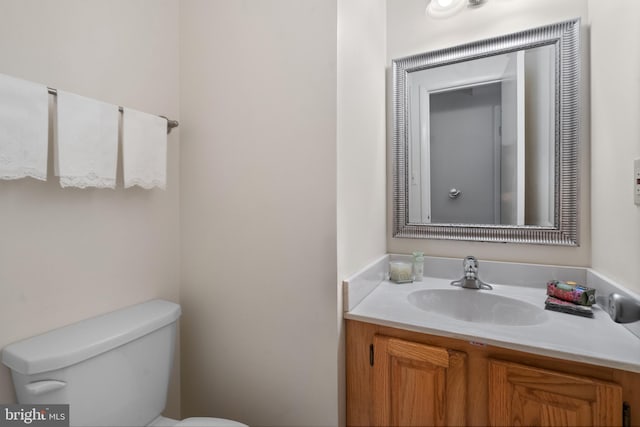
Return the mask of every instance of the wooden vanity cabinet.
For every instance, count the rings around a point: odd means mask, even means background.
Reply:
[[[355,321],[346,320],[347,426],[551,426],[607,426],[640,425],[640,413],[633,419],[623,420],[623,401],[632,408],[640,408],[640,374],[541,356],[460,340],[429,335]]]
[[[618,426],[622,425],[622,389],[620,385],[581,376],[568,375],[563,373],[534,368],[515,363],[490,360],[488,376],[489,408],[489,424],[493,426]]]
[[[372,426],[428,426],[465,425],[466,383],[466,354],[441,348],[376,334],[373,340],[373,361]]]

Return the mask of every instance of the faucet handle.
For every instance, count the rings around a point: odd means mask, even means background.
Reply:
[[[476,258],[472,256],[466,256],[463,261],[463,270],[466,278],[470,279],[474,279],[477,277],[478,269],[479,264]]]
[[[472,266],[477,269],[478,265],[478,260],[473,256],[466,256],[463,261],[463,265],[465,268],[466,270],[467,266]]]

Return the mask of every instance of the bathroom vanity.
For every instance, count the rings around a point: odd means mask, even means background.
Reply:
[[[620,292],[636,300],[640,298],[590,269],[482,261],[478,274],[478,262],[469,256],[461,269],[461,259],[424,257],[424,281],[400,284],[388,281],[389,261],[411,261],[408,256],[387,255],[344,282],[343,295],[346,332],[347,422],[348,426],[536,426],[640,426],[640,321],[629,327],[614,323],[603,309],[594,305],[593,319],[544,310],[548,280],[573,281],[595,289],[600,297]],[[580,44],[581,24],[579,18],[461,45],[392,60],[392,101],[388,107],[393,116],[392,169],[393,238],[433,239],[566,246],[578,246],[580,161],[584,147],[581,140],[581,66],[586,48]]]
[[[455,339],[351,320],[347,320],[347,425],[352,426],[408,426],[412,425],[485,426],[545,425],[562,426],[623,426],[623,401],[633,409],[640,408],[640,374],[612,368],[542,356],[508,349],[469,340]]]
[[[412,425],[487,426],[542,425],[567,426],[640,425],[640,417],[636,411],[640,406],[640,339],[622,325],[614,323],[601,307],[593,306],[594,318],[588,318],[544,310],[547,280],[573,278],[583,283],[596,283],[596,273],[578,268],[481,261],[480,276],[492,286],[492,290],[461,289],[450,284],[461,272],[461,260],[426,257],[424,281],[398,285],[385,279],[385,265],[396,256],[386,256],[345,282],[347,405],[347,425],[352,426],[408,426]],[[599,287],[600,294],[607,294],[611,289]]]

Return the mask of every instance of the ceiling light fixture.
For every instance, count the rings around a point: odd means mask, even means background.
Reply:
[[[464,7],[467,0],[431,0],[426,8],[426,13],[431,17],[440,19],[445,18],[452,16],[461,11]]]
[[[437,19],[447,18],[456,14],[462,10],[467,4],[471,7],[481,5],[485,0],[431,0],[426,7],[426,14]]]

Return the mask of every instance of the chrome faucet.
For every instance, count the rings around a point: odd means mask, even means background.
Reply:
[[[463,288],[470,289],[487,289],[489,290],[493,289],[491,285],[485,283],[479,279],[478,274],[478,269],[479,265],[478,261],[475,257],[471,256],[464,257],[463,263],[464,275],[461,279],[451,282],[451,285],[455,286],[459,286]]]

